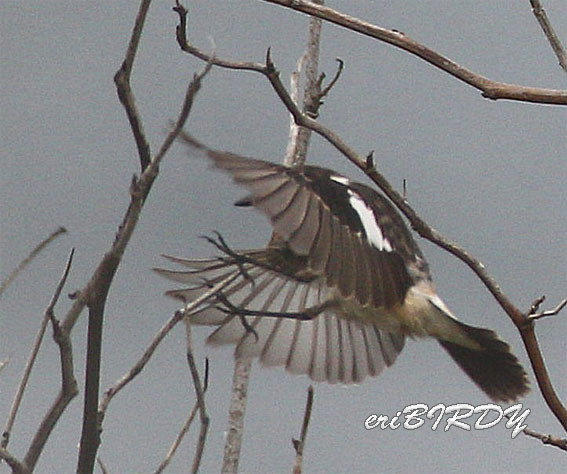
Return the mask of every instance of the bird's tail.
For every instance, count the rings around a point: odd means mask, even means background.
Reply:
[[[487,329],[474,327],[455,321],[462,332],[468,339],[475,342],[471,346],[478,345],[478,349],[475,349],[444,340],[438,339],[440,344],[476,384],[495,401],[511,402],[526,394],[529,390],[527,375],[517,358],[511,353],[509,345],[498,338],[495,332]]]

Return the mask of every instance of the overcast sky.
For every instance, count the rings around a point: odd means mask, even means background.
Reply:
[[[479,92],[403,51],[325,24],[320,68],[332,77],[336,56],[345,60],[345,72],[322,108],[320,119],[363,155],[374,149],[377,165],[398,189],[406,178],[410,203],[431,225],[478,256],[520,309],[527,309],[536,297],[547,295],[546,309],[567,295],[566,108],[482,99]],[[3,295],[0,304],[0,360],[11,359],[0,375],[0,422],[3,426],[30,347],[71,248],[77,249],[66,293],[82,287],[109,246],[127,206],[129,181],[139,168],[135,144],[111,79],[123,59],[138,2],[84,1],[8,2],[0,2],[2,23],[1,74],[1,277],[5,277],[33,247],[60,225],[70,231],[43,252]],[[514,440],[503,424],[484,431],[431,430],[432,421],[417,430],[364,430],[364,421],[371,413],[392,416],[410,404],[482,404],[490,402],[435,342],[408,341],[396,364],[379,377],[353,387],[315,384],[315,401],[304,460],[305,472],[471,472],[502,471],[560,472],[566,454],[520,435]],[[160,254],[207,257],[214,250],[198,237],[216,228],[234,248],[262,246],[269,234],[269,223],[253,211],[231,206],[243,193],[227,177],[209,170],[206,163],[188,158],[178,144],[165,160],[109,295],[104,332],[102,390],[107,388],[133,365],[157,331],[178,306],[162,294],[171,285],[149,270],[163,264]],[[526,1],[336,1],[327,5],[384,27],[397,29],[488,78],[525,85],[565,89],[567,82]],[[106,417],[99,454],[111,472],[149,472],[159,465],[195,399],[184,355],[184,330],[180,326],[165,340],[143,374],[112,402]],[[265,79],[257,74],[214,69],[205,80],[186,129],[209,146],[281,163],[288,133],[288,115]],[[286,84],[305,43],[307,17],[260,1],[198,1],[190,4],[190,39],[207,50],[215,45],[218,57],[262,61],[268,46]],[[299,436],[309,379],[254,365],[250,387],[241,472],[290,472],[294,455],[291,439]],[[170,10],[175,2],[159,0],[152,5],[133,75],[134,92],[153,151],[159,148],[170,120],[176,117],[188,80],[203,64],[181,52],[175,41],[176,14]],[[515,328],[474,275],[459,261],[420,239],[441,296],[463,322],[496,330],[528,368],[527,357]],[[219,471],[232,372],[232,349],[211,349],[202,345],[209,329],[194,331],[196,357],[210,357],[211,379],[207,402],[211,423],[202,472]],[[8,448],[21,458],[40,420],[57,393],[59,381],[58,352],[47,337]],[[75,471],[83,394],[81,390],[57,426],[37,467],[39,473]],[[567,402],[566,321],[565,315],[537,323],[537,332],[556,391]],[[329,167],[367,183],[366,178],[322,139],[314,137],[308,162]],[[565,436],[536,389],[521,402],[531,411],[526,424],[536,431]],[[82,391],[86,334],[86,312],[73,330],[76,375]],[[567,37],[567,6],[564,0],[545,0],[545,6],[561,38]],[[173,462],[170,472],[185,472],[194,452],[196,425]],[[62,318],[71,303],[63,297],[55,310]]]

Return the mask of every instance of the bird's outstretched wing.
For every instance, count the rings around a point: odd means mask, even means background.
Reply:
[[[238,184],[245,186],[251,194],[235,204],[243,206],[252,205],[269,217],[275,232],[283,238],[295,254],[307,257],[309,270],[315,274],[324,276],[329,287],[338,289],[344,299],[354,298],[359,305],[387,309],[403,303],[407,291],[417,278],[429,278],[427,264],[401,217],[385,198],[370,188],[326,169],[313,166],[291,168],[260,160],[243,157],[230,153],[210,150],[187,135],[182,135],[183,141],[189,146],[206,154],[216,167],[228,172]]]
[[[277,272],[249,263],[237,264],[229,258],[204,260],[191,260],[167,257],[171,261],[184,266],[185,270],[177,271],[154,269],[161,275],[176,282],[192,285],[187,288],[169,291],[168,295],[189,303],[223,280],[230,281],[222,290],[222,300],[219,295],[213,296],[193,311],[190,317],[192,323],[218,326],[206,341],[214,345],[236,343],[235,357],[258,358],[265,366],[283,366],[292,373],[309,375],[313,380],[334,383],[358,383],[368,376],[376,376],[393,363],[404,345],[405,336],[381,330],[370,324],[365,324],[339,317],[332,309],[327,309],[311,320],[303,321],[284,318],[245,316],[246,326],[236,314],[228,314],[221,309],[226,298],[235,306],[254,311],[289,313],[300,313],[306,309],[321,304],[327,296],[325,286],[321,284],[321,280],[299,281]],[[246,253],[258,259],[264,249]]]

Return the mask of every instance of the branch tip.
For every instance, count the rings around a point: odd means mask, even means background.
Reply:
[[[527,316],[527,319],[529,322],[545,317],[558,315],[567,305],[567,298],[563,299],[554,309],[540,312],[536,312],[541,304],[545,299],[544,295],[543,297],[537,299],[532,305],[530,311]]]

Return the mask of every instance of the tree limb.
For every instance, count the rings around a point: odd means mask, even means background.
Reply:
[[[80,292],[76,302],[71,309],[64,323],[64,327],[69,330],[74,324],[85,304],[89,306],[89,335],[86,372],[87,376],[82,433],[78,464],[78,473],[89,473],[93,470],[100,439],[100,426],[97,414],[99,386],[99,375],[102,329],[105,304],[109,289],[126,247],[136,226],[145,201],[158,174],[160,162],[183,126],[190,111],[194,96],[200,88],[201,80],[210,70],[211,65],[207,64],[202,72],[195,75],[187,90],[181,112],[173,128],[166,138],[160,150],[153,160],[149,156],[149,147],[140,146],[139,135],[144,135],[139,120],[134,120],[137,114],[129,82],[132,65],[137,48],[149,4],[149,0],[142,0],[139,12],[126,56],[121,68],[115,77],[119,96],[130,120],[131,128],[138,144],[138,150],[143,171],[139,179],[133,178],[130,189],[131,201],[110,251],[106,253],[91,279],[84,290]]]
[[[481,91],[483,97],[494,100],[503,99],[527,102],[561,105],[567,105],[567,90],[559,90],[530,87],[494,81],[461,66],[450,59],[418,42],[401,32],[380,27],[324,6],[302,0],[263,0],[269,3],[275,4],[313,16],[369,37],[385,42],[408,52],[418,57],[458,79]]]
[[[530,0],[533,12],[556,56],[560,65],[566,73],[567,71],[567,53],[559,38],[555,32],[544,9],[539,0]]]
[[[309,386],[301,433],[299,439],[293,439],[293,444],[296,451],[296,455],[293,470],[293,474],[301,474],[302,470],[303,456],[307,433],[312,411],[313,400],[314,396],[314,391],[312,386]]]
[[[12,467],[14,472],[31,473],[34,469],[38,460],[53,429],[71,400],[77,395],[78,390],[73,371],[73,356],[70,335],[62,330],[54,314],[54,309],[68,277],[73,258],[74,250],[70,254],[65,269],[52,298],[45,312],[43,321],[52,323],[54,340],[59,346],[61,365],[61,389],[53,404],[44,417],[34,435],[24,459],[21,463],[10,464],[12,460],[4,458]],[[3,434],[2,451],[7,446],[14,421],[30,374],[35,361],[35,356],[44,336],[41,329],[31,354],[11,409],[6,429]]]
[[[192,467],[190,471],[194,474],[198,472],[202,457],[206,441],[210,420],[206,411],[204,395],[205,391],[201,382],[199,374],[195,363],[192,349],[191,330],[191,324],[189,319],[185,319],[186,337],[186,354],[196,394],[198,410],[200,416],[201,426]]]

